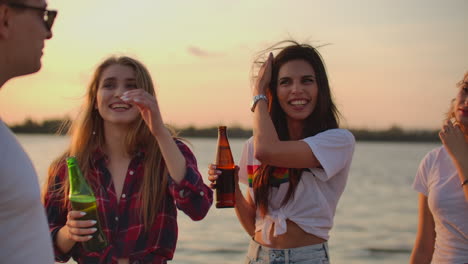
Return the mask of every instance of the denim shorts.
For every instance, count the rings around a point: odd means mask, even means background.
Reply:
[[[285,249],[275,249],[266,247],[259,244],[255,241],[251,240],[245,262],[245,264],[329,264],[329,255],[327,242],[319,244],[295,248]]]

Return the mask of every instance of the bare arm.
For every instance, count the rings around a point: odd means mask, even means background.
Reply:
[[[443,127],[442,131],[439,132],[439,136],[448,152],[457,170],[459,177],[461,183],[468,179],[468,144],[467,139],[459,125],[453,125],[451,121],[447,121]],[[463,184],[465,185],[459,187],[463,189],[466,200],[468,203],[468,184]]]
[[[453,158],[455,166],[456,166],[460,180],[460,182],[463,182],[468,179],[468,155],[465,156],[467,157],[457,158]],[[463,189],[466,201],[468,202],[468,184],[465,184],[460,187],[463,188]]]
[[[163,156],[170,175],[173,180],[177,183],[180,183],[183,179],[186,173],[186,162],[185,158],[181,152],[167,128],[163,125],[155,129],[155,135]]]
[[[246,199],[243,195],[239,187],[239,184],[237,183],[235,194],[236,201],[235,210],[238,218],[246,232],[252,237],[255,235],[255,221],[256,209],[252,199],[249,192],[247,190]]]
[[[465,179],[463,180],[468,179],[468,168],[466,167],[468,167],[465,163],[465,167],[463,168],[458,167],[459,173],[459,175],[463,175],[464,178]],[[462,187],[464,192],[466,201],[468,202],[468,184],[464,184]],[[463,171],[463,174],[461,172],[459,171]]]
[[[267,102],[261,99],[257,104],[254,113],[253,135],[254,137],[254,155],[261,163],[280,167],[297,168],[311,168],[320,166],[319,162],[310,148],[307,143],[298,140],[284,141],[279,140],[279,138],[269,114]],[[271,80],[271,74],[273,57],[272,54],[259,71],[258,78],[254,90],[254,96],[260,94],[265,94]]]
[[[248,191],[245,198],[240,189],[238,171],[239,173],[239,167],[236,166],[235,175],[235,210],[238,218],[242,225],[246,231],[250,236],[254,236],[255,230],[255,221],[256,209],[253,201]],[[217,170],[215,164],[210,164],[208,172],[209,175],[208,178],[211,183],[210,187],[213,189],[216,189],[216,181],[221,173],[221,171]]]
[[[164,125],[156,97],[148,93],[142,89],[136,89],[125,92],[121,99],[125,101],[132,101],[139,109],[142,117],[157,141],[168,170],[171,177],[176,183],[180,183],[184,178],[186,171],[186,163],[185,158],[178,147],[168,129]]]
[[[268,112],[266,102],[260,101],[257,105],[254,114],[254,124],[253,128],[254,142],[254,152],[255,158],[259,160],[262,164],[267,164],[280,167],[297,168],[312,168],[321,166],[319,162],[307,143],[299,140],[283,141],[279,140],[278,136]]]
[[[430,264],[434,250],[435,239],[436,235],[435,230],[435,226],[433,216],[428,206],[427,197],[420,193],[419,196],[418,207],[419,205],[418,216],[418,229],[414,246],[410,259],[410,264]]]

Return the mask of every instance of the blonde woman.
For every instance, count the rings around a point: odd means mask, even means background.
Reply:
[[[96,70],[88,90],[85,103],[79,116],[73,123],[70,129],[71,143],[68,149],[51,165],[44,195],[44,203],[46,208],[57,261],[65,262],[71,257],[79,263],[165,263],[173,257],[177,239],[176,207],[181,210],[194,220],[200,220],[207,214],[212,202],[212,190],[204,184],[198,170],[195,158],[187,146],[173,136],[163,123],[150,74],[144,66],[136,60],[128,57],[111,57],[103,62]],[[69,186],[64,158],[71,155],[76,156],[83,173],[92,187],[97,199],[99,216],[104,233],[110,245],[99,253],[85,251],[79,242],[87,241],[95,230],[93,222],[80,220],[80,212],[71,210],[67,197]]]
[[[468,71],[464,76],[463,80],[458,83],[458,93],[452,104],[445,123],[439,134],[443,146],[435,149],[428,153],[421,163],[412,187],[419,192],[419,216],[418,229],[414,248],[411,257],[410,263],[414,264],[437,263],[468,263]]]

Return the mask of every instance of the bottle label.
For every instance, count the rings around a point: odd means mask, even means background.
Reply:
[[[218,168],[222,173],[218,177],[216,184],[216,207],[233,207],[235,203],[234,197],[235,187],[235,176],[234,178],[235,169],[222,169]]]
[[[218,145],[218,149],[220,149],[227,150],[225,149],[230,150],[230,146],[224,146],[220,145],[219,147]]]

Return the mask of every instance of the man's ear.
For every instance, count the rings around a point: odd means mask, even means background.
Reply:
[[[5,4],[0,4],[0,39],[4,39],[8,38],[10,25],[11,11],[9,7]]]

